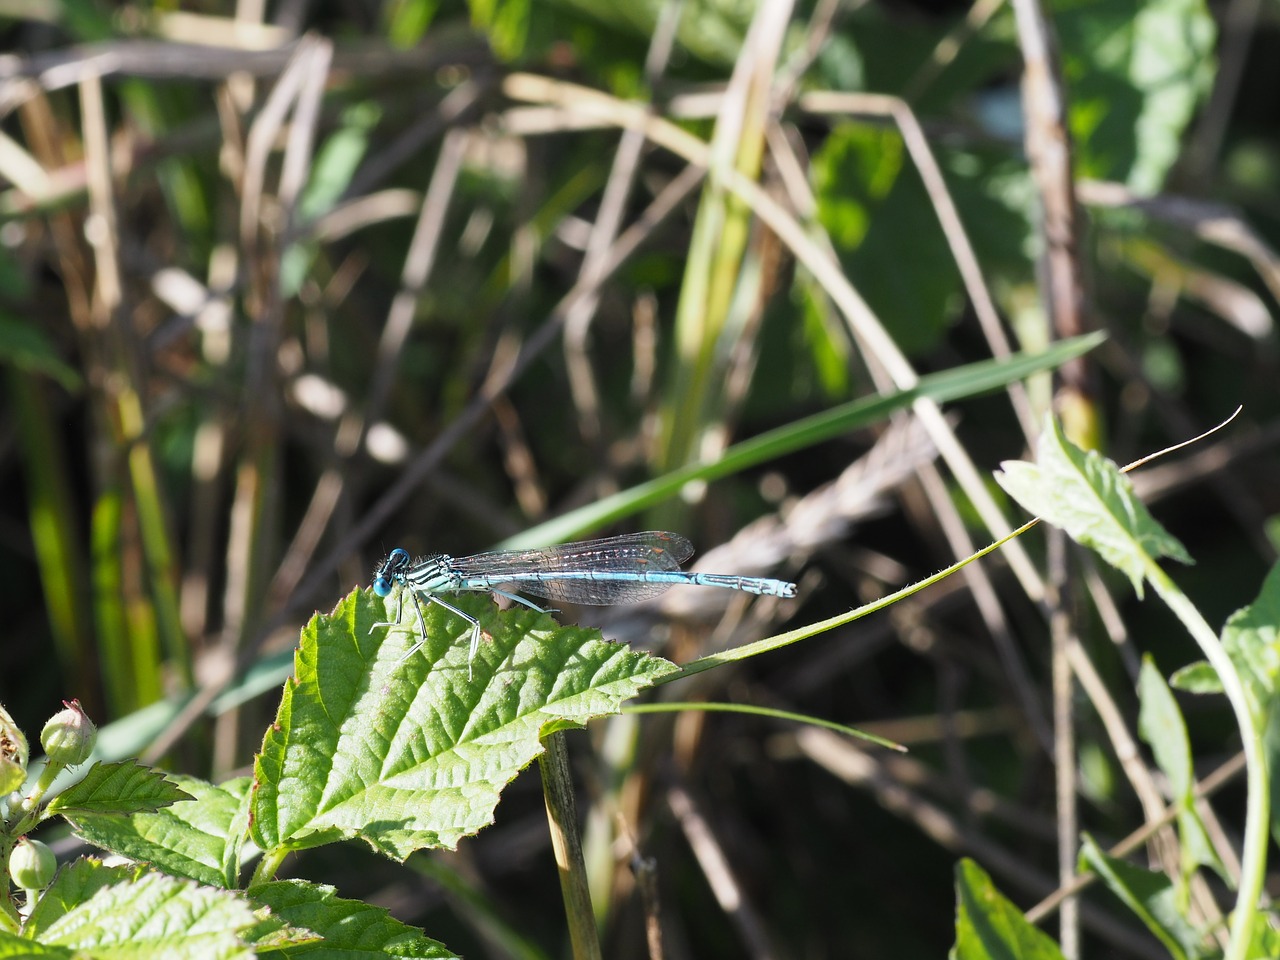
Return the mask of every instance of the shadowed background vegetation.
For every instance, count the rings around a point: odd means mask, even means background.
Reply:
[[[645,608],[562,613],[678,661],[840,613],[937,571],[1026,519],[988,479],[999,461],[1024,456],[1053,397],[1067,425],[1121,464],[1196,434],[1245,406],[1227,433],[1134,475],[1139,493],[1197,561],[1174,574],[1213,625],[1254,598],[1280,538],[1275,310],[1280,293],[1280,85],[1276,9],[1249,3],[1064,1],[1037,28],[1023,4],[478,2],[278,3],[264,9],[9,0],[0,18],[0,462],[0,699],[29,731],[73,695],[104,728],[103,755],[146,757],[213,780],[246,769],[273,714],[302,624],[362,583],[390,547],[459,554],[645,528],[681,531],[716,570],[797,580],[796,602],[676,592]],[[1137,742],[1137,664],[1149,653],[1165,676],[1199,655],[1175,621],[1085,556],[1055,557],[1042,532],[885,612],[796,646],[663,689],[673,698],[760,704],[856,725],[907,744],[905,757],[761,716],[698,713],[612,718],[571,737],[593,894],[608,957],[646,957],[636,865],[650,864],[670,957],[940,957],[955,940],[954,863],[972,855],[1025,910],[1058,888],[1057,838],[1087,829],[1104,848],[1163,813],[1162,774]],[[312,853],[300,872],[382,905],[468,956],[559,956],[564,922],[537,781],[524,776],[507,791],[494,826],[453,853],[416,854],[405,869],[357,848]],[[1063,372],[936,408],[922,401],[813,439],[802,419],[949,370],[1096,328],[1109,340]],[[1107,894],[1090,889],[1081,902],[1084,955],[1168,956]],[[1233,764],[1239,739],[1220,700],[1184,701],[1199,775]],[[1049,88],[1019,85],[1037,40],[1056,38],[1067,113],[1056,127]],[[1073,686],[1053,701],[1049,609],[1074,618]],[[1209,821],[1223,850],[1238,840],[1243,792],[1226,767]],[[1076,207],[1036,158],[1035,143],[1070,131]],[[1051,757],[1076,758],[1078,811],[1063,819]],[[1229,900],[1213,877],[1194,888],[1204,924]],[[751,456],[717,472],[736,443],[765,434]],[[1062,593],[1055,608],[1043,601],[1047,565]],[[640,486],[679,470],[680,484]]]

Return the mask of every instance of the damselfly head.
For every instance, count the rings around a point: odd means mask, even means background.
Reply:
[[[376,570],[372,585],[375,595],[385,598],[391,594],[397,581],[403,578],[404,573],[410,564],[409,554],[401,548],[395,548],[379,566]]]

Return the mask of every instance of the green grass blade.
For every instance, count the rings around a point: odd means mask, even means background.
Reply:
[[[745,714],[798,723],[823,728],[900,752],[906,752],[906,748],[895,742],[859,729],[810,715],[750,704],[703,702],[679,702],[665,701],[660,703],[630,704],[623,708],[623,712],[637,714],[679,712],[720,712]]]
[[[9,385],[25,474],[30,526],[53,639],[62,663],[78,677],[77,684],[90,686],[82,668],[89,652],[90,611],[86,606],[88,576],[76,532],[76,512],[69,480],[71,473],[59,442],[63,435],[50,413],[42,379],[16,368],[9,373]]]
[[[719,479],[887,418],[890,413],[907,407],[918,398],[927,397],[941,403],[988,393],[1042,370],[1052,368],[1097,346],[1106,338],[1104,334],[1090,334],[1061,342],[1040,354],[1017,354],[1005,359],[983,361],[955,370],[924,376],[913,389],[880,396],[862,398],[765,433],[733,446],[714,462],[695,463],[640,484],[529,529],[500,543],[501,549],[521,549],[568,541],[633,515],[674,495],[688,482]]]

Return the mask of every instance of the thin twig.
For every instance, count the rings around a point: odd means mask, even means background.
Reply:
[[[1179,811],[1177,804],[1169,804],[1157,819],[1150,819],[1108,850],[1110,856],[1123,857],[1145,844],[1158,831],[1172,824],[1176,819]],[[1086,873],[1078,876],[1070,887],[1058,889],[1027,911],[1025,915],[1028,922],[1037,923],[1059,907],[1065,899],[1076,896],[1100,879],[1096,874]],[[1194,791],[1197,798],[1208,798],[1245,770],[1244,753],[1238,753],[1200,781]]]
[[[973,247],[939,165],[915,113],[904,100],[891,96],[814,91],[800,98],[800,108],[813,113],[867,114],[892,118],[919,174],[939,222],[992,355],[998,357],[1009,356],[1013,351]],[[1030,441],[1038,433],[1038,424],[1023,384],[1018,382],[1009,385],[1006,390],[1026,438]]]
[[[597,215],[592,225],[579,277],[593,282],[621,225],[625,207],[637,173],[645,139],[640,131],[624,129],[601,199]],[[589,445],[597,445],[600,439],[599,397],[586,353],[587,335],[599,304],[599,294],[581,299],[570,311],[565,322],[563,345],[571,394],[578,411],[579,428]],[[655,28],[646,59],[646,76],[651,87],[659,80],[669,60],[684,3],[680,0],[666,0]]]
[[[738,881],[734,870],[708,819],[703,815],[689,793],[677,784],[668,789],[666,799],[720,906],[739,932],[746,956],[758,960],[772,960],[778,956],[771,944],[760,916]]]

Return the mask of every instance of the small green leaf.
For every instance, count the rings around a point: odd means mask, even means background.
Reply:
[[[291,849],[357,836],[397,860],[422,847],[449,847],[488,824],[503,787],[543,751],[538,736],[548,723],[586,720],[620,710],[621,703],[676,668],[668,662],[601,639],[598,631],[558,626],[548,615],[525,609],[498,612],[488,597],[455,595],[449,602],[478,618],[486,634],[472,666],[467,663],[469,624],[438,605],[424,602],[427,641],[423,648],[404,658],[420,637],[414,603],[407,597],[400,626],[370,628],[395,617],[398,599],[379,600],[368,591],[354,591],[328,616],[316,615],[303,632],[293,680],[287,683],[278,715],[255,763],[252,828],[254,840],[264,851]]]
[[[1138,690],[1140,701],[1139,734],[1152,748],[1157,764],[1169,779],[1172,792],[1176,798],[1190,791],[1194,779],[1189,745],[1184,720],[1174,698],[1149,654],[1144,656],[1138,682]]]
[[[84,778],[60,794],[49,804],[48,813],[67,816],[82,813],[101,814],[126,814],[155,810],[192,797],[158,771],[142,765],[133,759],[111,763],[96,763],[89,770]]]
[[[171,873],[213,886],[228,888],[235,886],[239,870],[241,846],[248,830],[248,794],[251,781],[246,776],[218,786],[194,778],[172,777],[193,799],[155,812],[142,812],[129,817],[85,813],[68,816],[77,834],[94,845],[137,861],[150,863]]]
[[[384,10],[383,16],[388,21],[387,32],[388,38],[394,47],[402,50],[411,48],[421,41],[437,11],[439,0],[393,0]]]
[[[519,57],[524,50],[528,39],[532,10],[531,0],[472,0],[471,5],[472,24],[479,30],[485,33],[494,52],[500,60],[513,60]]]
[[[337,897],[332,887],[297,880],[272,882],[253,886],[247,892],[248,896],[269,908],[273,918],[279,918],[296,927],[308,930],[323,938],[324,943],[316,948],[346,957],[385,956],[431,960],[457,960],[456,955],[442,944],[424,936],[419,930],[395,920],[385,909]]]
[[[247,960],[254,955],[238,934],[257,922],[252,911],[239,895],[150,872],[137,879],[100,888],[88,900],[74,906],[44,929],[41,939],[44,943],[67,947],[92,956],[128,955],[158,957],[199,957],[203,960]]]
[[[1264,730],[1268,723],[1268,715],[1274,708],[1277,692],[1280,688],[1280,564],[1275,564],[1269,572],[1258,596],[1253,603],[1233,614],[1223,628],[1222,641],[1244,683],[1257,729]]]
[[[298,203],[298,219],[303,222],[313,222],[333,209],[350,184],[352,178],[367,153],[370,135],[381,116],[380,108],[373,101],[360,101],[343,111],[337,128],[317,151],[308,182]],[[281,259],[280,272],[281,296],[294,297],[301,287],[321,245],[313,239],[288,245]]]
[[[1223,694],[1223,687],[1217,673],[1207,661],[1197,661],[1183,667],[1176,671],[1170,679],[1170,684],[1175,688],[1186,692],[1198,694]]]
[[[1036,464],[1019,461],[1005,461],[995,476],[1001,487],[1030,512],[1065,531],[1072,539],[1094,550],[1129,578],[1140,598],[1147,564],[1162,556],[1186,563],[1192,562],[1182,545],[1158,524],[1135,495],[1130,482],[1113,463],[1094,451],[1083,451],[1068,441],[1052,417],[1046,417],[1046,428],[1041,433]]]
[[[1081,869],[1088,869],[1098,874],[1117,897],[1127,905],[1163,944],[1174,960],[1193,960],[1206,955],[1201,949],[1199,935],[1178,908],[1178,897],[1174,886],[1165,874],[1147,870],[1106,854],[1089,836],[1085,834],[1081,854]]]
[[[949,956],[953,960],[1063,960],[1063,953],[1051,938],[1027,921],[1020,910],[1000,894],[985,871],[970,859],[964,858],[956,866],[957,909],[956,914],[956,942]]]
[[[1224,880],[1229,878],[1196,808],[1194,789],[1195,782],[1190,745],[1183,716],[1173,695],[1148,654],[1143,660],[1139,681],[1140,712],[1139,717],[1139,732],[1143,739],[1151,746],[1158,766],[1168,778],[1172,797],[1177,807],[1177,815],[1183,861],[1182,874],[1188,877],[1196,865],[1212,867]]]

